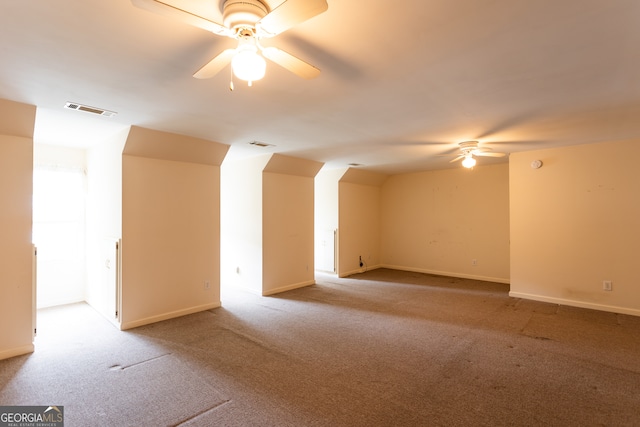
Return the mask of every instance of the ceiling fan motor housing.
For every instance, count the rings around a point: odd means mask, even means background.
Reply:
[[[473,152],[478,149],[478,142],[476,141],[467,141],[459,143],[459,146],[463,154],[466,155],[470,154]]]
[[[269,13],[269,7],[264,3],[258,0],[228,0],[224,3],[223,10],[223,24],[228,28],[236,30],[247,28],[250,28],[254,29],[257,22]]]

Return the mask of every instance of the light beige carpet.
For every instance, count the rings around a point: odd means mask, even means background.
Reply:
[[[522,425],[541,426],[640,425],[640,318],[509,298],[507,285],[380,269],[344,279],[318,274],[317,285],[266,298],[225,289],[221,308],[120,333],[85,304],[42,311],[39,318],[40,329],[36,353],[0,362],[0,404],[64,405],[69,426],[327,426]]]

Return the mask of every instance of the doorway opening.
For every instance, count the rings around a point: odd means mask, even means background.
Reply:
[[[85,301],[86,275],[85,201],[86,197],[86,176],[83,167],[44,166],[35,164],[34,168],[33,187],[33,242],[37,250],[37,296],[36,305],[37,309]]]

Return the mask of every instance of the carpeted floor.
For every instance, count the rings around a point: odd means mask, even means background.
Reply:
[[[40,311],[35,354],[0,361],[0,405],[63,405],[67,426],[492,426],[500,425],[561,426],[640,426],[640,318],[509,298],[508,285],[380,269],[342,279],[318,274],[317,285],[265,298],[238,291],[223,290],[223,307],[124,332],[118,331],[86,305],[78,304]]]

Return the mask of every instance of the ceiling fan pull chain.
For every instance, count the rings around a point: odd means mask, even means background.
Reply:
[[[233,77],[233,71],[231,67],[230,70],[230,84],[229,88],[231,92],[232,91],[234,90]]]

